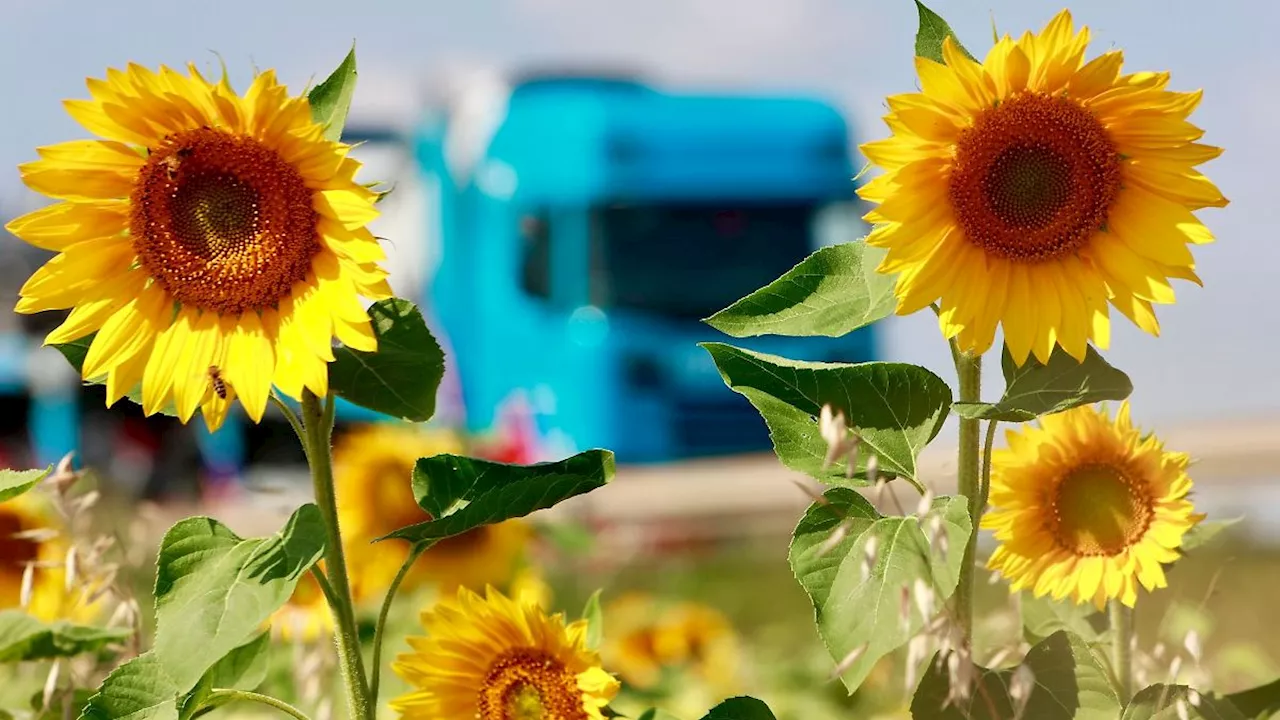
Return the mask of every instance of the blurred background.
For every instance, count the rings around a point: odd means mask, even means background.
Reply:
[[[355,40],[361,75],[346,135],[367,167],[362,179],[395,186],[373,231],[385,239],[396,293],[420,303],[451,362],[434,425],[478,443],[498,458],[549,459],[594,446],[614,449],[622,466],[616,485],[567,506],[563,521],[599,530],[595,550],[547,569],[574,578],[564,590],[576,602],[603,576],[612,595],[635,589],[715,603],[766,656],[802,650],[819,682],[829,670],[780,544],[809,499],[772,457],[764,424],[746,401],[725,388],[699,341],[726,339],[697,321],[783,273],[816,248],[865,234],[853,178],[864,164],[856,144],[885,136],[883,96],[916,88],[911,52],[917,17],[912,2],[713,0],[516,0],[269,3],[227,0],[216,5],[136,0],[89,5],[61,0],[0,0],[0,97],[5,98],[0,168],[33,159],[35,147],[86,135],[62,110],[61,100],[85,95],[83,79],[131,61],[149,65],[194,63],[213,76],[223,61],[236,87],[246,88],[254,68],[272,68],[297,91],[321,78]],[[1107,359],[1134,377],[1133,417],[1197,459],[1197,505],[1220,519],[1249,512],[1226,556],[1247,559],[1215,587],[1219,598],[1256,563],[1275,577],[1269,543],[1280,538],[1280,373],[1274,372],[1280,326],[1256,304],[1273,289],[1280,248],[1265,231],[1280,219],[1267,173],[1280,162],[1269,79],[1280,63],[1270,46],[1280,8],[1260,1],[1223,4],[1189,22],[1172,0],[1079,1],[1072,13],[1094,31],[1091,55],[1115,45],[1125,49],[1127,69],[1170,69],[1174,89],[1206,89],[1205,102],[1192,118],[1226,154],[1205,169],[1233,204],[1201,215],[1220,242],[1196,250],[1204,289],[1182,283],[1177,306],[1163,308],[1158,340],[1118,319]],[[49,465],[73,449],[120,498],[180,509],[199,502],[244,534],[272,528],[301,497],[302,454],[279,416],[257,427],[233,420],[216,436],[122,403],[110,410],[41,339],[60,317],[0,315],[0,465]],[[766,338],[736,343],[793,358],[834,361],[899,360],[924,364],[950,380],[950,359],[931,314],[887,320],[839,340]],[[934,2],[975,55],[984,53],[993,34],[1039,28],[1061,8],[1052,2]],[[1205,607],[1204,575],[1221,566],[1221,556],[1174,579],[1175,590],[1143,616],[1149,638],[1169,630],[1166,605]],[[0,232],[0,295],[8,304],[46,254]],[[926,453],[924,479],[942,493],[952,487],[953,422]],[[42,202],[10,172],[0,173],[0,221],[34,209]],[[338,422],[352,428],[382,419],[343,405]],[[1218,629],[1224,648],[1249,636],[1248,623]],[[997,396],[1003,382],[994,360],[983,375],[988,396]],[[1280,649],[1263,646],[1246,665],[1261,669]]]

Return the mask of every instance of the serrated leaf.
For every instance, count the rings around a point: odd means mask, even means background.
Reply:
[[[19,610],[0,610],[0,663],[20,662],[73,656],[98,650],[114,642],[119,642],[131,636],[132,632],[125,629],[74,625],[65,621],[45,623]]]
[[[850,488],[830,488],[824,495],[826,502],[811,505],[795,530],[789,553],[791,567],[813,603],[818,631],[837,664],[861,647],[860,654],[841,675],[850,693],[860,685],[880,659],[908,641],[926,622],[914,607],[906,628],[900,616],[900,594],[903,588],[914,591],[917,580],[933,589],[937,609],[954,593],[971,526],[964,497],[942,497],[935,499],[928,517],[939,517],[947,542],[945,556],[926,539],[929,521],[914,517],[881,517],[866,499]],[[868,539],[876,538],[874,562],[863,576]],[[823,554],[833,533],[842,526],[846,529],[843,539]]]
[[[38,469],[19,471],[8,469],[0,470],[0,503],[21,495],[32,489],[42,481],[52,470],[52,465],[42,470]]]
[[[1198,523],[1185,533],[1181,541],[1180,550],[1184,553],[1210,545],[1217,541],[1224,531],[1244,520],[1243,516],[1224,520],[1204,521]]]
[[[477,527],[523,516],[603,486],[611,480],[615,471],[614,454],[605,450],[590,450],[557,462],[522,465],[506,464],[447,454],[418,460],[413,475],[413,490],[420,506],[433,516],[432,520],[403,528],[379,540],[395,538],[415,542],[426,542],[457,535]]]
[[[775,716],[764,702],[752,697],[736,697],[724,701],[712,709],[704,716],[703,720],[776,720]]]
[[[1093,605],[1054,600],[1048,595],[1038,598],[1028,591],[1019,594],[1019,604],[1022,624],[1029,641],[1036,642],[1060,631],[1067,631],[1088,641],[1097,641],[1108,629],[1108,621],[1105,614],[1098,612]]]
[[[1121,720],[1245,720],[1246,716],[1227,699],[1201,692],[1198,702],[1193,704],[1188,697],[1191,688],[1183,685],[1165,685],[1159,684],[1147,687],[1137,693],[1124,711]],[[1179,712],[1178,705],[1182,705],[1183,713]]]
[[[357,405],[394,417],[415,422],[428,421],[435,412],[436,394],[444,374],[445,362],[443,351],[428,329],[418,308],[407,300],[392,298],[372,304],[368,311],[378,343],[377,351],[372,353],[363,352],[344,347],[334,349],[335,360],[330,366],[330,385],[334,393]]]
[[[592,650],[599,649],[603,636],[603,614],[600,600],[602,591],[598,589],[588,598],[581,617],[588,622],[585,642],[588,648]]]
[[[839,337],[891,315],[895,309],[894,276],[877,273],[876,268],[887,251],[871,247],[861,240],[820,249],[773,282],[706,319],[707,324],[735,338],[765,335]]]
[[[942,52],[943,42],[946,37],[950,36],[957,49],[970,59],[975,59],[964,46],[946,21],[918,0],[916,0],[919,17],[919,24],[915,44],[915,54],[920,57],[924,57],[939,63],[944,63]]]
[[[215,689],[235,689],[253,691],[265,681],[267,673],[267,657],[270,644],[270,634],[266,630],[245,644],[231,651],[208,670],[194,688],[179,705],[180,720],[186,720],[193,717],[206,707],[209,694]]]
[[[341,63],[328,78],[311,90],[308,94],[308,100],[311,107],[313,121],[325,128],[324,135],[325,139],[336,142],[341,138],[354,92],[357,76],[355,49],[354,45]]]
[[[1269,718],[1280,712],[1280,679],[1267,684],[1228,695],[1223,698],[1243,715],[1248,718]]]
[[[96,336],[96,332],[68,343],[51,345],[61,353],[77,372],[82,374],[82,367],[89,348]],[[140,383],[127,392],[124,397],[142,407],[142,391]],[[158,409],[159,414],[170,416],[177,416],[177,411],[172,401]],[[106,381],[106,375],[86,380],[86,384],[103,385]]]
[[[1132,393],[1133,387],[1128,375],[1108,364],[1091,345],[1082,364],[1057,346],[1047,364],[1041,364],[1031,356],[1021,368],[1015,365],[1006,347],[1001,361],[1007,387],[998,403],[956,403],[953,407],[961,417],[1012,422],[1026,422],[1041,416],[1099,402],[1124,400]]]
[[[875,453],[881,474],[916,480],[918,454],[942,427],[951,403],[952,392],[943,380],[923,367],[902,363],[874,362],[854,364],[804,362],[758,353],[719,343],[704,343],[729,388],[745,396],[766,420],[777,455],[785,466],[827,483],[840,485],[865,484],[865,478],[847,479],[847,458],[839,458],[830,468],[821,468],[828,446],[820,435],[818,418],[825,403],[844,413],[848,423],[863,438],[858,460],[858,471],[865,470],[866,457]]]
[[[149,651],[116,668],[107,676],[98,692],[81,711],[80,720],[179,720],[178,704],[184,691],[169,676],[164,665]]]
[[[1030,671],[1031,684],[1025,707],[1020,716],[1015,712],[1016,705],[1009,692],[1016,670],[975,668],[979,686],[971,688],[968,700],[948,704],[947,698],[951,682],[946,664],[939,655],[924,672],[911,704],[912,717],[918,720],[1004,720],[1015,717],[1039,720],[1115,720],[1122,706],[1118,693],[1110,681],[1105,660],[1081,638],[1059,630],[1031,648],[1023,662]]]

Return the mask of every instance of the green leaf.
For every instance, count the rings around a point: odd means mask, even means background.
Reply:
[[[944,63],[942,52],[943,42],[946,37],[950,36],[957,49],[970,59],[975,59],[963,45],[950,26],[944,19],[917,0],[916,3],[919,15],[919,25],[915,45],[915,54],[920,57],[924,57],[939,63]]]
[[[703,720],[776,720],[775,716],[764,702],[751,697],[737,697],[726,700],[710,710]]]
[[[857,468],[864,471],[867,456],[876,454],[880,470],[886,477],[903,477],[916,481],[918,454],[941,429],[951,405],[952,392],[943,380],[925,368],[909,364],[881,362],[853,364],[804,362],[758,353],[719,343],[704,343],[728,387],[743,395],[756,407],[768,425],[777,455],[786,466],[824,482],[841,485],[865,484],[865,478],[853,484],[847,477],[847,458],[840,458],[827,469],[821,467],[828,448],[820,434],[818,418],[825,403],[844,413],[848,423],[863,438]]]
[[[602,591],[597,589],[589,598],[584,608],[582,616],[588,623],[586,638],[587,647],[592,650],[598,649],[603,637],[603,614],[600,599]]]
[[[675,716],[655,708],[651,708],[640,715],[636,720],[680,720]]]
[[[1078,362],[1057,346],[1045,366],[1031,356],[1021,368],[1015,365],[1006,347],[1001,361],[1007,388],[998,403],[956,403],[953,407],[961,417],[1024,423],[1039,417],[1098,402],[1125,400],[1131,393],[1134,386],[1126,374],[1107,363],[1090,345],[1083,363]]]
[[[839,337],[891,315],[895,309],[894,276],[877,273],[876,268],[887,251],[859,241],[821,248],[773,282],[743,298],[705,320],[711,326],[735,338],[766,335]]]
[[[1213,544],[1225,530],[1243,521],[1244,517],[1237,517],[1223,520],[1203,521],[1194,526],[1183,536],[1181,544],[1180,551],[1184,553]]]
[[[98,692],[81,711],[80,720],[179,720],[178,706],[183,690],[170,676],[164,664],[150,651],[119,666],[108,675]]]
[[[336,394],[355,404],[395,417],[415,422],[424,422],[434,415],[437,389],[444,375],[445,359],[442,350],[428,329],[418,308],[407,300],[392,298],[374,303],[368,310],[378,343],[377,352],[368,353],[341,347],[334,350],[335,360],[330,366],[330,386]]]
[[[268,669],[267,663],[270,640],[269,632],[264,631],[245,644],[231,651],[208,670],[180,705],[180,720],[186,720],[193,717],[201,710],[208,706],[207,701],[210,693],[215,689],[227,689],[254,690],[265,681]]]
[[[0,503],[21,495],[32,489],[52,471],[52,465],[42,470],[38,469],[19,471],[8,469],[0,470]]]
[[[948,704],[947,697],[951,682],[944,657],[938,655],[924,673],[911,704],[912,717],[918,720],[1006,720],[1013,717],[1041,720],[1115,720],[1121,709],[1121,701],[1109,678],[1106,661],[1081,638],[1059,630],[1031,648],[1023,662],[1030,672],[1030,692],[1022,713],[1018,715],[1009,689],[1015,678],[1015,669],[996,670],[976,668],[975,676],[981,686],[971,688],[968,700]]]
[[[82,338],[67,343],[51,345],[62,354],[78,373],[82,373],[83,364],[90,346],[96,336],[96,332]],[[125,394],[126,398],[138,405],[142,405],[142,393],[140,383]],[[161,415],[176,416],[177,412],[172,400],[158,410]],[[85,380],[85,384],[106,384],[106,375]]]
[[[44,691],[37,692],[32,696],[30,705],[33,712],[32,717],[36,720],[63,720],[63,710],[67,707],[77,710],[85,706],[94,692],[90,689],[76,687],[71,690],[69,698],[64,688],[55,698],[48,708],[44,708]],[[0,711],[0,720],[4,720],[6,715],[11,720],[13,716],[4,711]]]
[[[792,569],[813,603],[819,633],[837,664],[861,647],[861,655],[846,668],[841,678],[851,692],[857,688],[880,659],[909,640],[926,622],[914,607],[906,627],[900,616],[900,598],[903,587],[914,593],[918,580],[934,591],[937,610],[954,592],[971,526],[964,497],[942,497],[935,499],[925,521],[917,517],[881,517],[866,499],[850,488],[831,488],[824,494],[825,502],[811,505],[795,530],[789,556]],[[946,553],[930,545],[928,538],[936,526],[946,538]],[[869,539],[876,538],[874,561],[864,577]],[[830,538],[842,526],[846,528],[844,538],[823,555]]]
[[[1280,711],[1280,679],[1268,684],[1227,695],[1225,699],[1244,716],[1250,718],[1269,718]]]
[[[0,663],[20,662],[73,656],[102,649],[112,643],[121,641],[131,636],[131,631],[118,628],[105,628],[74,625],[64,621],[47,624],[19,610],[0,610]]]
[[[338,141],[341,137],[355,88],[357,76],[355,49],[354,44],[342,62],[329,77],[310,91],[308,98],[311,108],[313,121],[325,127],[324,137],[331,141]]]
[[[1227,699],[1200,692],[1199,702],[1194,704],[1188,699],[1191,688],[1181,685],[1168,685],[1158,684],[1146,688],[1137,693],[1124,711],[1121,720],[1178,720],[1182,717],[1191,720],[1245,720],[1246,716]],[[1180,716],[1178,709],[1180,703],[1186,714]]]
[[[1047,637],[1058,631],[1066,631],[1090,641],[1097,641],[1108,629],[1108,621],[1105,614],[1098,612],[1093,605],[1062,601],[1055,601],[1049,596],[1035,598],[1031,592],[1021,592],[1019,598],[1019,603],[1023,627],[1029,641],[1035,642]]]
[[[603,486],[611,480],[615,471],[614,454],[605,450],[590,450],[561,461],[522,466],[445,454],[419,460],[413,472],[413,489],[419,505],[434,519],[401,529],[381,539],[395,538],[416,542],[428,542],[460,534],[480,526],[526,515]]]

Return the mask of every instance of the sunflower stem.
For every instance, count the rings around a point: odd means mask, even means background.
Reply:
[[[417,560],[433,543],[415,543],[411,548],[408,555],[388,589],[382,605],[376,625],[373,643],[370,689],[370,695],[372,702],[377,703],[379,692],[382,661],[381,656],[385,627],[394,598],[404,578]]]
[[[325,565],[331,593],[327,594],[335,620],[336,642],[340,668],[347,696],[349,716],[352,720],[374,720],[374,708],[370,698],[356,626],[350,586],[338,520],[333,472],[331,439],[334,415],[334,400],[331,395],[323,405],[317,396],[308,390],[304,390],[302,404],[302,419],[305,430],[307,455],[312,475],[316,503],[320,511],[326,530]]]
[[[212,708],[232,702],[239,701],[255,702],[272,707],[298,720],[310,720],[307,715],[297,708],[279,699],[254,692],[234,689],[213,689],[205,702]]]
[[[961,417],[959,422],[958,473],[958,491],[967,498],[971,529],[966,545],[955,595],[955,615],[962,631],[965,643],[972,644],[973,607],[975,583],[977,536],[984,503],[980,467],[980,420]],[[980,401],[981,355],[972,355],[958,350],[952,343],[959,386],[959,402],[975,402]]]
[[[1118,599],[1111,599],[1109,603],[1109,616],[1112,635],[1111,660],[1122,701],[1126,703],[1131,699],[1132,689],[1132,656],[1131,652],[1133,632],[1132,610],[1128,608]]]

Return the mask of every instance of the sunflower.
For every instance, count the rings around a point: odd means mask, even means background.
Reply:
[[[1131,425],[1129,405],[1124,402],[1113,423],[1105,411],[1084,407],[1040,418],[1040,426],[1007,433],[1008,446],[993,455],[990,500],[994,509],[983,517],[981,527],[992,530],[999,544],[987,565],[1010,580],[1012,592],[1030,588],[1038,598],[1050,593],[1055,600],[1071,596],[1078,604],[1092,600],[1100,609],[1110,597],[1133,607],[1140,582],[1148,591],[1167,586],[1162,564],[1177,560],[1184,534],[1202,519],[1187,498],[1193,484],[1186,473],[1189,459],[1185,453],[1166,452],[1156,436],[1143,436]]]
[[[389,586],[409,551],[401,545],[373,541],[405,526],[430,520],[430,516],[416,504],[410,480],[418,458],[464,451],[463,443],[456,435],[443,431],[425,431],[412,426],[386,423],[360,427],[343,436],[334,446],[335,478],[340,520],[348,546],[353,578],[353,590],[359,598],[378,596]],[[450,594],[461,584],[479,591],[487,584],[504,585],[509,582],[524,551],[530,531],[522,521],[512,520],[494,525],[487,525],[441,541],[425,553],[405,577],[402,588],[408,590],[428,584],[435,584]]]
[[[689,670],[698,679],[725,693],[734,691],[737,679],[738,640],[729,621],[716,609],[696,603],[686,602],[668,606],[648,594],[634,592],[617,597],[604,610],[606,642],[602,652],[609,664],[616,669],[629,686],[645,689],[660,685],[666,670]]]
[[[125,71],[110,69],[105,80],[89,79],[90,99],[65,101],[69,114],[100,140],[78,140],[37,149],[41,159],[19,167],[27,187],[62,201],[11,221],[6,229],[30,244],[58,253],[25,282],[16,310],[23,313],[72,308],[66,320],[46,337],[46,344],[66,343],[95,334],[81,367],[84,379],[105,381],[109,406],[140,384],[142,406],[148,415],[170,406],[185,423],[199,406],[210,429],[218,428],[236,397],[255,422],[262,418],[272,386],[297,399],[305,387],[321,397],[328,391],[327,361],[333,361],[333,337],[355,350],[376,351],[376,340],[360,298],[383,299],[392,294],[377,263],[386,257],[366,225],[377,216],[374,193],[353,179],[360,164],[347,156],[349,146],[325,139],[306,98],[291,98],[270,70],[257,75],[244,97],[237,96],[225,76],[217,84],[206,81],[192,65],[186,74],[162,66],[158,73],[131,63]]]
[[[1218,156],[1222,150],[1196,142],[1204,132],[1187,121],[1203,93],[1167,91],[1168,72],[1121,74],[1122,52],[1113,49],[1085,63],[1088,28],[1074,29],[1070,14],[1064,10],[1039,34],[999,40],[981,64],[969,58],[947,37],[942,49],[945,64],[918,57],[916,63],[923,92],[889,97],[886,120],[894,136],[860,147],[870,162],[886,171],[858,191],[862,198],[880,204],[865,217],[876,225],[866,242],[888,249],[878,271],[896,274],[897,313],[910,314],[939,300],[941,331],[966,351],[980,353],[991,347],[999,324],[1013,358],[1020,366],[1031,353],[1045,363],[1056,344],[1081,361],[1090,340],[1105,349],[1110,337],[1109,303],[1149,334],[1159,334],[1152,303],[1174,303],[1173,277],[1200,283],[1188,244],[1206,244],[1214,238],[1191,211],[1228,204],[1220,192],[1195,166]]]
[[[456,598],[443,601],[421,616],[429,637],[411,637],[408,642],[415,652],[400,655],[393,666],[396,672],[416,689],[392,702],[392,707],[405,718],[427,720],[603,720],[602,711],[618,691],[619,682],[602,669],[598,656],[586,648],[587,623],[584,619],[566,625],[563,614],[548,616],[533,602],[509,599],[489,586],[484,598],[465,588],[459,588]]]
[[[50,502],[36,493],[28,493],[0,503],[0,609],[21,607],[24,574],[31,568],[31,589],[27,612],[40,619],[48,621],[59,619],[83,619],[89,610],[66,587],[65,561],[69,548],[63,523]]]
[[[270,621],[273,632],[286,641],[313,642],[331,636],[334,629],[334,620],[326,599],[313,573],[305,573],[298,582],[293,593],[288,602],[274,613]]]

